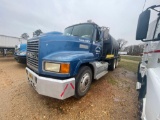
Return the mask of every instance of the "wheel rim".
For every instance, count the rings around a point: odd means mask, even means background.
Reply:
[[[91,79],[89,73],[85,73],[82,77],[80,83],[80,90],[81,92],[85,92],[89,86]]]

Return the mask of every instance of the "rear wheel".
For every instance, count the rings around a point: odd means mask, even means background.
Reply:
[[[138,114],[139,120],[143,120],[141,118],[143,110],[143,100],[144,99],[138,101]]]
[[[115,66],[117,69],[119,62],[118,64],[118,59],[116,59],[116,66]]]
[[[91,69],[87,66],[82,66],[84,67],[81,67],[77,76],[76,77],[76,81],[75,92],[75,96],[76,98],[80,98],[84,96],[88,91],[90,87],[92,80],[92,73]]]
[[[110,61],[109,70],[113,71],[116,67],[116,59],[113,59]]]

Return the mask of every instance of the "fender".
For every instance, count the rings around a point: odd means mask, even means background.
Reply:
[[[74,76],[78,73],[79,67],[83,64],[91,62],[96,60],[96,59],[93,54],[94,53],[91,53],[87,51],[61,51],[63,52],[59,52],[53,53],[43,58],[43,62],[44,60],[47,61],[57,62],[62,63],[60,62],[64,63],[65,62],[70,63],[70,71],[69,75],[56,75],[60,77],[62,76],[65,77],[63,76],[69,77]],[[46,72],[44,73],[49,75],[49,73]],[[53,73],[52,74],[53,76]]]

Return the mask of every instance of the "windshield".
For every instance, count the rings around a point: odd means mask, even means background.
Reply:
[[[78,36],[79,37],[91,39],[94,29],[94,26],[90,24],[80,24],[82,25],[77,25],[70,27],[66,28],[64,32],[65,35],[74,36]]]

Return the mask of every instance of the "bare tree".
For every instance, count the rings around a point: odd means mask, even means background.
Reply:
[[[132,55],[140,55],[144,52],[143,51],[145,44],[141,44],[137,45],[131,45],[124,48],[124,51],[128,52],[127,53],[127,54]]]
[[[129,42],[123,39],[119,39],[116,41],[120,44],[119,45],[121,51],[124,47],[124,46]]]
[[[33,36],[38,36],[43,33],[39,28],[38,31],[37,29],[34,33],[33,31]]]
[[[28,37],[30,36],[26,33],[23,33],[21,36],[21,38],[26,39],[30,38]]]

